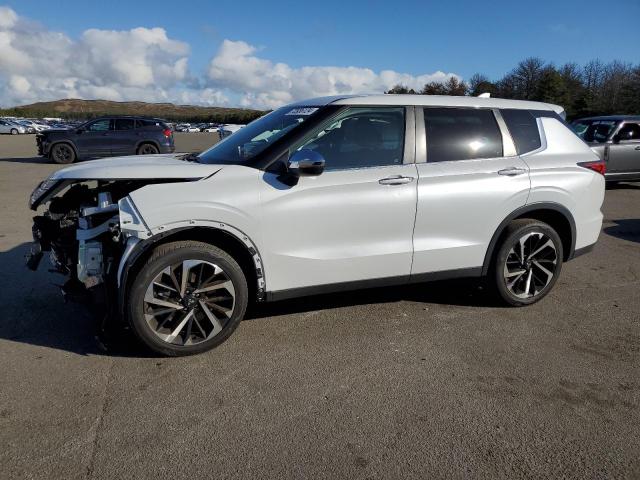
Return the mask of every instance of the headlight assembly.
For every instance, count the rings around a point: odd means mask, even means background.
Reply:
[[[29,203],[29,207],[33,209],[37,206],[38,201],[58,183],[58,179],[47,178],[38,185],[35,190],[31,193]]]

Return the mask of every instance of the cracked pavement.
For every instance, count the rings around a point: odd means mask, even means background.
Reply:
[[[127,339],[112,354],[101,351],[93,340],[93,322],[80,305],[64,304],[54,284],[62,278],[46,272],[46,258],[35,275],[24,268],[22,257],[29,247],[31,214],[26,205],[27,196],[38,181],[57,167],[31,157],[30,144],[0,136],[0,166],[0,306],[0,476],[4,478],[299,478],[639,478],[640,470],[640,184],[622,184],[606,191],[604,230],[594,251],[566,265],[553,292],[539,304],[519,309],[495,307],[472,282],[443,282],[307,298],[262,306],[218,349],[198,356],[176,359],[152,358]],[[196,137],[180,137],[185,150]]]

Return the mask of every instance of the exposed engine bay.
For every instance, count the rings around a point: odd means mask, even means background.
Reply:
[[[42,214],[33,218],[33,233],[34,243],[27,259],[27,267],[36,271],[45,251],[49,253],[50,260],[53,267],[52,271],[67,276],[68,279],[61,289],[66,299],[91,302],[97,306],[109,307],[111,293],[107,290],[116,283],[113,280],[126,243],[120,228],[118,201],[125,197],[131,192],[151,183],[159,183],[164,181],[134,180],[92,181],[72,183],[50,199],[48,203],[48,209]]]

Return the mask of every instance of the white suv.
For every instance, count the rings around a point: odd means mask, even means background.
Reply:
[[[219,345],[237,328],[250,300],[267,301],[340,290],[459,277],[487,277],[503,301],[514,306],[532,304],[546,295],[556,282],[563,262],[589,250],[597,240],[603,219],[600,209],[604,195],[604,163],[564,124],[561,107],[540,103],[483,98],[398,95],[318,98],[283,107],[257,120],[199,155],[154,155],[93,161],[64,168],[42,182],[31,195],[30,207],[48,204],[48,210],[34,219],[34,247],[27,264],[35,270],[43,251],[48,251],[57,270],[71,277],[62,289],[68,297],[89,296],[110,317],[126,318],[137,336],[154,351],[169,355],[193,354]]]

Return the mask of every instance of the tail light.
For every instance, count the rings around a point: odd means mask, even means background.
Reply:
[[[606,162],[603,160],[597,160],[599,161],[579,162],[578,165],[580,166],[594,171],[604,176],[606,172]]]
[[[170,138],[172,133],[170,129],[169,130],[168,128],[163,130],[163,133],[166,138]]]

